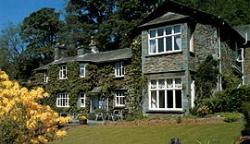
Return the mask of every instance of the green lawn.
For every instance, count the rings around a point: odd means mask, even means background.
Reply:
[[[111,126],[106,127],[94,126],[91,127],[81,126],[75,128],[71,128],[68,132],[68,135],[64,139],[55,141],[54,144],[168,144],[171,137],[180,137],[182,144],[200,144],[199,141],[203,144],[233,144],[236,139],[239,138],[241,129],[243,127],[241,122],[235,122],[233,123],[224,123],[208,124],[170,125],[165,126],[135,127],[129,126],[125,127]]]

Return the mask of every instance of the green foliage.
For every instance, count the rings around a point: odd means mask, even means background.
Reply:
[[[213,90],[216,86],[218,78],[219,71],[218,70],[218,63],[216,60],[215,61],[211,55],[209,55],[204,62],[200,64],[198,69],[197,72],[195,79],[196,90],[197,100],[197,104],[199,104],[202,99],[210,97],[212,94]]]
[[[235,122],[239,120],[240,118],[241,120],[241,114],[236,112],[231,113],[227,112],[226,113],[222,113],[221,115],[224,119],[225,122],[230,122],[228,123],[232,122]]]
[[[223,19],[227,20],[230,24],[235,25],[240,25],[249,24],[250,14],[249,16],[250,10],[250,4],[249,0],[179,0],[177,1],[181,2],[186,5],[189,6],[202,10],[209,13],[213,14],[217,16],[221,16]]]
[[[203,117],[209,114],[210,112],[210,111],[209,107],[204,105],[205,106],[201,106],[197,108],[197,112],[196,110],[198,116]]]
[[[227,72],[229,71],[225,72],[222,74],[223,83],[222,85],[223,89],[233,89],[238,87],[238,86],[241,82],[240,78],[236,76],[236,75],[231,72]]]
[[[5,120],[0,119],[1,120],[0,123],[0,143],[2,144],[6,144],[15,143],[18,136],[19,135],[18,132],[17,127],[18,129],[18,124],[12,120],[11,119],[7,120],[9,119],[3,119]]]
[[[244,115],[245,123],[245,127],[243,131],[242,132],[243,137],[244,135],[248,135],[249,137],[250,133],[250,101],[246,101],[248,102],[244,102],[241,107],[241,110]]]

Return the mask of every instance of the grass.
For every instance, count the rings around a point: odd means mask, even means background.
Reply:
[[[169,143],[170,139],[174,137],[180,138],[182,144],[233,144],[240,136],[240,132],[243,126],[242,122],[234,122],[232,123],[222,123],[200,124],[187,124],[189,125],[180,124],[160,126],[121,126],[123,127],[115,126],[81,126],[72,128],[68,131],[68,135],[64,138],[60,140],[53,142],[53,144],[100,144],[154,144],[152,143],[161,144],[165,144]]]

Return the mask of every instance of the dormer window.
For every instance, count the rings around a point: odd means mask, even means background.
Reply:
[[[173,52],[181,51],[182,47],[181,48],[182,43],[181,34],[181,25],[175,25],[173,26],[163,27],[156,29],[149,30],[149,54],[157,54]]]
[[[119,62],[115,64],[115,77],[124,77],[125,71],[124,67],[124,63],[123,62]]]
[[[46,72],[44,72],[44,82],[47,83],[48,83],[48,77],[49,79],[48,74],[47,72]]]
[[[67,69],[66,65],[62,65],[61,67],[60,65],[59,75],[59,79],[67,79]]]
[[[80,73],[79,74],[81,78],[85,77],[86,67],[85,69],[85,64],[81,63],[79,66],[80,70]]]

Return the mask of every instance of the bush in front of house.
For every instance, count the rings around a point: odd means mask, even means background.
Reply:
[[[243,137],[245,135],[250,135],[250,101],[246,101],[248,102],[244,102],[241,107],[241,111],[244,115],[245,123],[245,127],[243,131],[242,132]]]
[[[225,113],[221,113],[221,115],[224,119],[225,122],[230,122],[228,123],[233,122],[234,122],[238,121],[241,117],[241,114],[236,112],[227,112]]]
[[[213,113],[218,112],[231,112],[240,111],[242,103],[250,100],[250,87],[245,86],[241,86],[243,87],[237,88],[227,89],[223,91],[215,93],[214,95],[206,99],[203,99],[202,104],[203,105],[208,106],[208,107]]]

